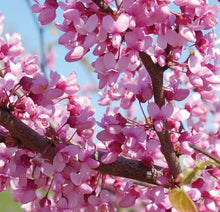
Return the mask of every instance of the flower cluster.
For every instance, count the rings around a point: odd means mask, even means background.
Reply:
[[[67,78],[51,70],[48,78],[44,76],[37,64],[38,58],[32,55],[24,56],[20,34],[6,35],[0,39],[0,107],[7,110],[49,141],[57,148],[53,162],[43,159],[43,155],[26,149],[4,128],[0,126],[0,132],[5,138],[5,144],[0,143],[0,192],[11,186],[15,201],[20,201],[26,211],[115,211],[117,207],[126,208],[131,207],[138,211],[175,211],[170,201],[167,187],[177,186],[162,147],[167,143],[172,150],[182,161],[182,169],[198,169],[197,162],[208,163],[210,158],[190,147],[191,143],[220,158],[219,142],[220,122],[215,120],[213,130],[208,127],[210,115],[219,116],[218,94],[220,79],[219,70],[220,50],[216,47],[217,43],[215,29],[219,9],[218,5],[209,5],[207,0],[176,0],[170,1],[140,0],[104,1],[87,0],[67,1],[45,0],[43,5],[35,0],[31,10],[39,15],[38,19],[43,26],[54,21],[56,17],[56,11],[59,7],[63,12],[63,22],[54,24],[63,33],[57,41],[68,50],[65,58],[68,63],[81,60],[88,52],[92,52],[94,60],[92,64],[97,75],[101,97],[97,104],[108,107],[99,122],[93,117],[95,110],[91,106],[91,98],[77,94],[80,88],[76,81],[76,72],[71,73]],[[182,187],[200,211],[218,211],[220,207],[219,198],[220,176],[218,167],[212,164],[204,167],[198,175],[193,176],[190,182]],[[99,165],[116,163],[119,156],[135,160],[154,170],[159,166],[163,176],[159,176],[153,188],[136,184],[132,180],[102,174],[98,172]],[[105,152],[98,162],[94,156],[97,149]],[[0,36],[3,30],[3,15],[0,13]],[[96,122],[101,129],[95,137],[95,126]],[[147,55],[148,61],[143,61],[143,54]]]

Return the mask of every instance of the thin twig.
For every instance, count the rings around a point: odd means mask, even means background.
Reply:
[[[194,144],[190,143],[188,143],[190,147],[199,152],[214,160],[215,161],[220,164],[220,159],[214,155],[210,153],[198,146]]]

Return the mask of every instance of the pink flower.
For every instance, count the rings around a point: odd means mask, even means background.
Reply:
[[[164,93],[167,100],[170,101],[174,100],[179,101],[181,101],[185,99],[189,94],[189,90],[187,89],[185,89],[179,88],[180,82],[180,80],[176,80],[175,78],[170,78],[170,85],[164,89]]]
[[[113,16],[108,15],[103,18],[103,22],[102,25],[103,27],[107,32],[112,34],[112,43],[113,47],[118,48],[120,47],[122,38],[121,35],[121,33],[125,32],[128,29],[129,25],[130,18],[128,14],[122,13],[118,18],[116,21],[111,17]]]
[[[77,80],[77,76],[75,72],[72,72],[67,78],[67,79],[62,76],[62,77],[56,84],[56,88],[63,90],[65,94],[73,96],[75,92],[76,93],[79,89],[80,87],[76,82]]]
[[[80,97],[76,95],[74,96],[70,96],[69,98],[70,100],[68,104],[68,110],[70,113],[67,123],[71,127],[76,129],[78,135],[84,137],[88,138],[93,135],[94,130],[93,128],[95,124],[95,120],[93,116],[95,112],[94,108],[91,108],[90,105],[91,102],[89,98],[85,97]]]
[[[99,88],[102,89],[106,84],[109,86],[113,86],[116,82],[118,78],[120,73],[124,72],[128,66],[128,58],[126,57],[120,57],[120,58],[117,62],[115,58],[115,57],[112,53],[108,53],[103,56],[104,57],[99,57],[93,64],[93,65],[95,68],[95,72],[99,73],[98,74],[98,78],[100,79],[99,84]]]
[[[125,85],[128,89],[129,90],[133,92],[138,100],[141,102],[147,102],[145,101],[150,100],[153,94],[152,85],[151,79],[148,73],[145,69],[140,69],[138,72],[139,75],[136,78],[133,82],[129,83],[126,85]]]
[[[132,207],[135,203],[136,199],[140,196],[140,194],[134,186],[132,186],[128,191],[126,191],[125,195],[121,200],[120,199],[119,206],[123,208]]]
[[[165,38],[168,44],[169,44],[173,47],[180,47],[187,43],[187,42],[186,38],[181,35],[181,34],[176,32],[175,30],[169,29],[168,29],[165,35]],[[162,39],[164,39],[163,37]]]
[[[8,34],[5,35],[7,42],[7,44],[6,44],[1,47],[3,51],[5,56],[6,56],[6,55],[12,59],[13,62],[16,56],[17,57],[18,57],[22,55],[24,51],[24,49],[21,42],[21,35],[17,33],[15,33],[11,36]]]
[[[149,102],[147,109],[150,116],[153,120],[156,131],[161,132],[163,130],[164,126],[164,121],[172,115],[174,109],[172,105],[173,104],[168,103],[164,105],[161,109],[158,106],[158,105],[153,102],[151,102],[150,104]]]
[[[103,18],[103,26],[105,30],[109,33],[121,33],[126,31],[129,26],[129,22],[130,18],[128,14],[123,13],[117,18],[116,22],[112,17],[113,16],[108,15]]]
[[[79,60],[83,58],[83,57],[86,53],[86,50],[81,46],[76,46],[72,48],[73,49],[69,51],[65,57],[65,60],[68,62],[74,62]]]
[[[56,73],[51,71],[50,76],[50,80],[48,80],[45,76],[41,75],[35,75],[35,77],[33,79],[29,77],[24,76],[20,81],[20,85],[22,86],[25,91],[29,91],[29,97],[32,98],[35,103],[44,106],[46,106],[50,104],[54,104],[53,101],[54,100],[60,97],[64,94],[64,91],[56,87],[56,83],[59,81],[60,77],[60,75]]]
[[[33,0],[37,3],[32,6],[32,11],[35,13],[40,13],[39,17],[38,18],[42,25],[44,25],[48,24],[54,20],[56,16],[56,10],[58,6],[58,4],[56,0],[45,0],[44,5],[39,5],[41,4],[37,1],[39,0]]]
[[[114,212],[115,210],[113,205],[110,201],[110,199],[108,191],[104,190],[102,190],[98,196],[92,195],[89,196],[88,201],[90,204],[98,207],[99,211],[103,211]]]
[[[39,66],[37,65],[38,61],[38,56],[33,56],[29,55],[31,56],[26,56],[22,62],[21,64],[23,72],[24,72],[29,75],[35,74],[38,70],[39,72]]]

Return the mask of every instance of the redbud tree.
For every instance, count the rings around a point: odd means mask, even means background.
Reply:
[[[220,68],[219,61],[220,55],[219,42],[215,30],[219,9],[218,2],[203,0],[73,0],[48,0],[41,2],[34,0],[32,4],[32,11],[37,14],[41,25],[53,24],[61,32],[58,43],[68,49],[64,59],[68,62],[81,61],[88,52],[92,55],[93,75],[97,77],[99,98],[96,110],[91,105],[91,97],[83,95],[77,82],[77,75],[74,71],[66,77],[52,70],[47,78],[39,65],[37,55],[25,55],[20,35],[16,33],[11,35],[2,33],[4,16],[0,14],[0,174],[0,192],[10,187],[15,201],[20,201],[25,211],[51,211],[78,212],[103,211],[107,212],[120,211],[182,211],[180,212],[208,211],[215,212],[220,210],[220,108],[219,100]],[[55,22],[57,9],[61,9],[63,20],[59,23]],[[98,107],[105,107],[105,112],[101,114]],[[95,113],[99,113],[100,120],[94,117]]]

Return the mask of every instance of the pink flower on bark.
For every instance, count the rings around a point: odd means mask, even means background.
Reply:
[[[121,34],[122,33],[126,31],[128,29],[129,25],[130,18],[128,14],[122,13],[118,18],[116,21],[111,17],[113,16],[108,15],[103,18],[103,24],[102,22],[103,27],[107,32],[112,34],[112,43],[113,47],[118,48],[120,47],[122,39]]]
[[[185,99],[189,94],[189,90],[187,89],[185,89],[179,88],[180,82],[180,80],[176,80],[175,78],[171,78],[170,81],[170,85],[165,88],[164,91],[165,96],[168,101],[176,100],[177,101],[181,101]]]
[[[134,93],[137,99],[141,102],[146,102],[146,101],[151,99],[153,94],[152,85],[151,79],[148,73],[145,69],[140,69],[138,72],[139,75],[132,81],[126,85],[127,89]]]
[[[147,108],[149,115],[153,120],[156,131],[161,132],[164,128],[164,121],[172,115],[174,109],[171,103],[168,103],[164,105],[161,109],[158,106],[158,105],[153,102],[149,103]]]

